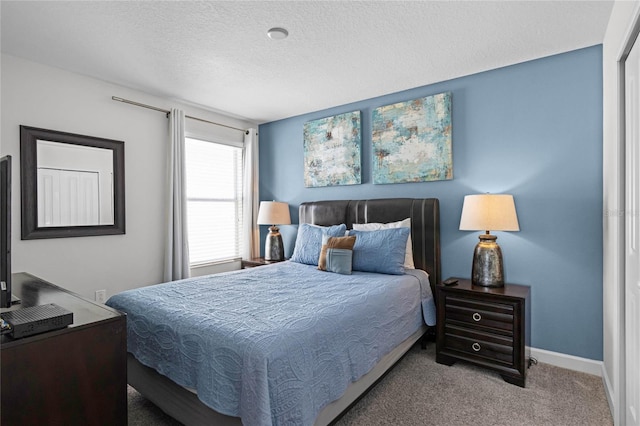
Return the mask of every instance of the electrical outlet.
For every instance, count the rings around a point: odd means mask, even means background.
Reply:
[[[97,290],[95,293],[95,301],[101,303],[105,303],[106,301],[106,290],[102,289],[104,290]]]

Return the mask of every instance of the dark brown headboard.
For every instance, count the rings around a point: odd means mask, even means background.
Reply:
[[[441,281],[439,200],[435,198],[420,199],[404,198],[393,198],[391,199],[345,200],[306,202],[301,204],[299,208],[299,222],[325,226],[345,223],[348,229],[352,228],[352,223],[364,223],[377,222],[382,223],[393,222],[411,218],[412,231],[411,231],[414,262],[416,268],[424,270],[429,274],[430,283],[435,295],[435,284]]]

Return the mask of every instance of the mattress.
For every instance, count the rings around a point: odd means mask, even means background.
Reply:
[[[142,364],[152,368],[183,387],[194,389],[204,404],[221,413],[241,418],[244,425],[312,424],[322,408],[341,396],[349,384],[359,379],[396,346],[422,327],[425,322],[431,325],[435,323],[435,309],[427,275],[421,270],[408,270],[406,275],[389,275],[357,272],[349,276],[320,271],[315,267],[291,262],[283,262],[272,265],[168,283],[132,290],[113,296],[106,304],[128,314],[128,351]]]

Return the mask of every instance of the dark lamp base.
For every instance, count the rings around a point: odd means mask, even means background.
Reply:
[[[475,248],[473,257],[472,270],[472,284],[477,286],[492,287],[504,287],[504,279],[502,255],[501,248],[496,242],[497,237],[489,234],[483,234],[479,236],[480,241]]]
[[[282,238],[278,227],[274,225],[269,228],[269,233],[266,237],[265,246],[265,254],[264,256],[265,260],[274,261],[280,261],[284,260],[284,250]]]

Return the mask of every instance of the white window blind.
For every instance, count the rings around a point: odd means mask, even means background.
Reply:
[[[243,150],[239,147],[189,138],[185,138],[186,157],[185,162],[186,167],[187,211],[190,265],[216,262],[240,257],[242,221],[242,164]]]

